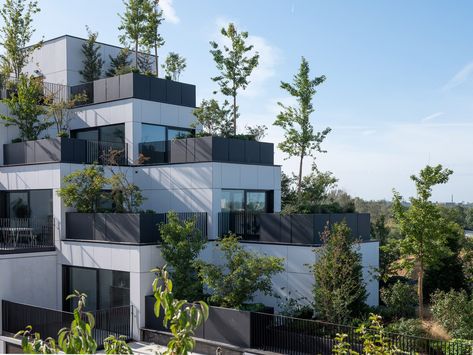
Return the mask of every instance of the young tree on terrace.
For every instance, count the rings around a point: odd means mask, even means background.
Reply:
[[[163,11],[159,9],[159,0],[148,0],[149,4],[146,8],[147,12],[146,13],[147,22],[146,29],[144,36],[144,41],[147,47],[154,49],[154,62],[155,76],[159,77],[159,72],[158,49],[165,44],[165,40],[159,32],[159,28],[164,20]]]
[[[212,78],[213,81],[217,82],[223,95],[232,97],[233,101],[232,105],[233,117],[233,134],[236,134],[236,123],[238,115],[237,96],[239,90],[246,89],[249,83],[249,77],[253,71],[257,66],[259,62],[259,56],[258,52],[253,53],[253,45],[247,45],[248,32],[239,32],[233,23],[230,23],[227,28],[222,28],[221,33],[226,39],[230,40],[230,46],[222,45],[223,49],[216,41],[210,41],[211,49],[210,51],[216,64],[217,69],[220,71],[220,75]]]
[[[162,66],[165,71],[166,78],[174,81],[178,81],[181,73],[183,72],[186,67],[186,59],[178,54],[174,52],[170,52],[166,58],[165,62]]]
[[[110,67],[106,74],[107,77],[111,77],[128,73],[132,71],[131,65],[131,61],[129,58],[129,50],[126,48],[122,48],[115,58],[109,55],[110,61]]]
[[[98,32],[93,32],[86,26],[88,34],[88,38],[86,42],[82,45],[82,53],[84,57],[83,62],[83,69],[79,72],[83,78],[83,82],[90,82],[96,80],[100,78],[102,73],[103,59],[102,61],[100,50],[101,46],[96,44]]]
[[[418,176],[412,175],[411,179],[416,184],[417,196],[410,198],[410,207],[405,207],[402,202],[402,196],[394,190],[392,211],[402,236],[399,243],[402,262],[397,266],[410,270],[417,269],[419,317],[423,319],[423,283],[425,270],[427,266],[435,265],[441,258],[451,253],[448,247],[447,236],[457,229],[456,224],[442,217],[439,206],[429,200],[432,194],[432,189],[435,185],[447,183],[453,171],[443,168],[441,164],[436,166],[427,166],[421,170]]]
[[[119,15],[121,19],[121,23],[118,29],[123,32],[119,39],[121,44],[127,47],[131,45],[134,49],[134,57],[135,55],[134,67],[139,70],[139,46],[145,43],[144,38],[148,25],[147,16],[150,4],[149,0],[124,0],[123,2],[125,6],[125,12],[123,15]]]
[[[23,68],[28,62],[29,58],[34,51],[42,45],[41,42],[35,45],[27,47],[35,30],[32,26],[33,19],[33,15],[40,11],[37,1],[15,0],[6,0],[3,6],[0,10],[0,15],[3,20],[3,25],[0,29],[0,38],[1,44],[4,48],[4,54],[0,55],[1,61],[2,73],[8,77],[12,72],[17,80],[19,79]]]
[[[299,72],[294,76],[293,83],[281,82],[281,88],[285,90],[292,96],[296,98],[298,103],[298,107],[286,106],[279,102],[278,104],[282,109],[273,125],[279,126],[285,130],[285,140],[278,145],[279,149],[286,153],[291,157],[299,157],[298,192],[301,190],[302,180],[303,161],[306,156],[310,156],[313,151],[324,152],[321,148],[321,144],[331,129],[328,127],[321,132],[315,132],[310,120],[310,116],[315,110],[312,101],[316,91],[316,87],[325,81],[326,77],[322,76],[311,79],[309,64],[306,59],[302,56]]]

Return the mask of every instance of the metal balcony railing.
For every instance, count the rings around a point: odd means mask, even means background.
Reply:
[[[41,250],[49,250],[54,249],[54,223],[53,218],[49,217],[43,218],[0,218],[0,254],[22,252]]]

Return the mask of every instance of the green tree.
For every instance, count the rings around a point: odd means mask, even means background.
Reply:
[[[427,166],[419,172],[419,176],[412,175],[411,180],[416,184],[417,196],[410,198],[410,208],[403,204],[401,195],[394,190],[393,205],[393,212],[394,218],[398,225],[402,237],[399,241],[400,253],[402,260],[398,265],[410,271],[415,267],[417,271],[417,277],[419,312],[419,317],[423,320],[423,281],[426,267],[436,265],[443,256],[451,255],[446,238],[458,226],[442,217],[438,206],[429,200],[432,193],[432,189],[435,185],[447,183],[452,171],[448,169],[443,169],[442,165],[433,166]]]
[[[279,126],[285,130],[285,140],[278,144],[279,149],[291,157],[299,157],[298,192],[302,189],[303,164],[304,157],[311,155],[313,151],[320,152],[326,152],[321,149],[321,144],[331,129],[327,128],[320,132],[314,133],[314,129],[310,121],[310,116],[315,110],[312,103],[313,98],[316,92],[316,87],[325,81],[326,76],[316,77],[310,80],[310,71],[309,64],[303,56],[298,73],[294,76],[293,83],[281,82],[281,88],[285,90],[292,96],[296,98],[298,103],[298,107],[286,106],[279,102],[278,104],[282,109],[273,125]]]
[[[139,70],[139,60],[138,60],[140,45],[145,44],[144,39],[147,30],[148,22],[147,15],[149,12],[150,0],[123,0],[123,4],[125,5],[125,11],[123,15],[119,14],[121,21],[119,28],[122,33],[119,38],[121,44],[126,47],[132,46],[134,49],[134,57],[135,55],[134,67]]]
[[[103,196],[102,190],[107,182],[107,180],[104,174],[103,168],[96,165],[91,165],[79,170],[75,171],[63,178],[64,186],[58,190],[58,194],[63,200],[64,204],[68,207],[74,207],[78,212],[87,213],[92,213],[97,211],[97,205],[99,201]]]
[[[207,100],[203,99],[198,108],[194,109],[193,114],[197,117],[197,121],[194,125],[201,125],[204,132],[206,134],[214,136],[221,136],[226,137],[230,136],[232,131],[231,110],[228,101],[225,100],[224,104],[221,107],[217,100],[213,99]]]
[[[77,105],[83,103],[87,101],[87,95],[84,93],[75,95],[69,99],[57,99],[57,97],[53,92],[53,94],[45,98],[46,108],[47,115],[53,119],[53,122],[56,127],[58,137],[68,137],[69,124],[71,120],[71,110]]]
[[[334,225],[331,231],[327,228],[322,236],[323,246],[314,250],[316,257],[316,261],[310,268],[315,278],[315,282],[313,290],[315,311],[320,318],[330,322],[343,324],[348,322],[353,318],[361,314],[365,308],[365,303],[367,295],[362,275],[361,255],[355,248],[355,244],[351,236],[351,232],[345,223]]]
[[[198,273],[204,285],[208,287],[211,292],[210,301],[220,306],[234,308],[241,308],[245,302],[252,302],[255,292],[259,291],[266,295],[272,293],[272,276],[284,270],[283,259],[273,256],[261,255],[253,251],[247,250],[240,244],[237,237],[232,234],[223,238],[219,242],[219,248],[222,253],[225,260],[225,265],[216,265],[212,263],[206,263],[200,260],[196,262],[198,269]]]
[[[159,32],[160,27],[164,19],[163,15],[163,11],[159,9],[159,0],[147,0],[150,2],[146,9],[146,30],[144,36],[144,41],[147,47],[154,49],[154,62],[155,76],[158,77],[159,73],[158,49],[165,44],[165,40]]]
[[[165,75],[166,79],[169,79],[175,81],[179,81],[179,77],[186,67],[186,59],[178,54],[174,52],[170,52],[166,58],[165,63],[161,66],[165,71]]]
[[[107,69],[106,76],[108,77],[112,77],[117,75],[121,75],[129,73],[132,71],[131,65],[131,61],[129,58],[129,50],[126,48],[122,48],[115,58],[109,55],[110,61],[110,67],[108,71]]]
[[[398,280],[397,282],[387,287],[381,289],[380,296],[387,309],[387,313],[391,318],[395,318],[397,319],[405,317],[411,317],[415,315],[415,309],[418,305],[417,300],[416,293],[413,286]]]
[[[210,51],[216,64],[217,69],[220,71],[220,75],[213,77],[212,80],[218,83],[220,90],[223,95],[232,97],[233,101],[232,105],[233,117],[233,134],[236,135],[237,127],[238,108],[237,103],[237,97],[239,90],[245,90],[249,83],[249,78],[254,69],[256,68],[259,62],[259,56],[258,52],[252,54],[254,45],[247,45],[248,32],[239,32],[232,22],[227,27],[221,29],[221,34],[231,42],[230,46],[223,45],[223,50],[216,41],[210,41],[211,49]]]
[[[6,126],[17,126],[20,132],[20,138],[23,140],[36,140],[41,133],[53,125],[53,122],[47,120],[46,111],[45,107],[41,103],[44,98],[42,80],[21,74],[18,82],[15,87],[15,94],[1,101],[8,107],[8,114],[0,114],[0,118],[4,121]]]
[[[83,78],[83,82],[91,82],[97,80],[101,77],[102,71],[103,62],[100,51],[101,46],[97,44],[98,32],[93,32],[86,26],[88,34],[88,38],[86,42],[82,45],[82,53],[84,57],[83,62],[83,69],[79,72]]]
[[[7,77],[13,72],[15,79],[19,79],[22,70],[28,62],[32,53],[42,45],[42,42],[31,46],[28,46],[32,36],[36,30],[32,27],[33,19],[33,15],[40,11],[37,1],[17,0],[5,0],[3,7],[0,10],[0,15],[3,20],[3,25],[0,29],[0,37],[1,43],[4,49],[4,54],[0,55],[2,73]]]
[[[156,301],[154,307],[155,316],[159,319],[161,312],[161,307],[164,313],[163,325],[170,330],[173,336],[167,346],[167,350],[163,353],[166,355],[187,355],[195,346],[195,341],[193,338],[195,330],[207,320],[209,314],[209,310],[208,306],[205,302],[201,301],[190,304],[185,300],[180,300],[176,298],[173,292],[173,284],[166,270],[166,265],[161,269],[155,269],[151,271],[156,273],[156,277],[153,283],[153,291]]]
[[[195,300],[202,295],[202,285],[198,277],[195,262],[206,243],[200,232],[196,227],[196,220],[192,219],[185,221],[180,221],[178,215],[174,212],[167,213],[167,222],[160,225],[160,234],[162,239],[162,243],[160,249],[166,264],[171,267],[171,275],[174,286],[174,293],[177,298]]]

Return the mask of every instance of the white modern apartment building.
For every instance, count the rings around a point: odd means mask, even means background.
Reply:
[[[88,294],[89,308],[93,310],[127,307],[119,312],[132,312],[131,334],[134,339],[140,339],[140,328],[145,327],[145,296],[150,295],[153,275],[149,270],[164,263],[160,253],[158,223],[165,220],[165,213],[171,210],[178,212],[182,218],[195,215],[200,229],[209,242],[201,258],[217,263],[222,262],[214,241],[230,230],[242,236],[245,247],[285,258],[285,271],[273,279],[274,292],[281,297],[258,296],[256,300],[276,308],[286,296],[311,298],[313,279],[307,266],[315,261],[313,249],[320,241],[318,234],[326,224],[346,220],[353,232],[364,240],[360,245],[369,305],[378,305],[378,285],[371,272],[378,267],[379,247],[377,242],[369,241],[369,214],[279,216],[281,201],[281,167],[274,164],[274,144],[214,137],[192,138],[194,132],[196,87],[192,85],[134,74],[101,79],[92,83],[82,83],[79,71],[82,67],[81,46],[85,40],[76,37],[64,36],[45,42],[43,47],[36,51],[26,71],[43,75],[49,89],[65,96],[85,90],[88,94],[88,102],[73,109],[69,138],[57,138],[53,128],[37,141],[11,143],[18,135],[17,127],[0,125],[0,298],[3,302],[2,325],[11,328],[12,321],[25,320],[20,303],[44,309],[71,311],[71,305],[63,299],[75,289]],[[114,213],[77,213],[64,205],[57,193],[66,175],[100,159],[101,152],[111,148],[123,150],[119,169],[127,174],[129,180],[140,187],[146,199],[142,206],[143,211],[151,210],[155,213],[120,214]],[[101,51],[107,68],[109,54],[116,55],[120,48],[102,44]],[[137,162],[142,154],[149,159],[143,164]],[[5,336],[0,351],[7,352]],[[0,103],[0,110],[6,113],[6,107]],[[4,335],[12,329],[2,329]]]

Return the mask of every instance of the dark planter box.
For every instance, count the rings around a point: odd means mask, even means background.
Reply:
[[[26,143],[24,142],[20,142],[16,143],[4,144],[4,165],[22,164],[26,163]]]
[[[95,236],[95,232],[94,213],[86,213],[66,212],[66,238],[69,238],[70,235],[74,237],[70,239],[75,239],[94,240]]]
[[[187,161],[187,139],[176,139],[171,141],[170,140],[169,162],[172,163],[186,163]]]

